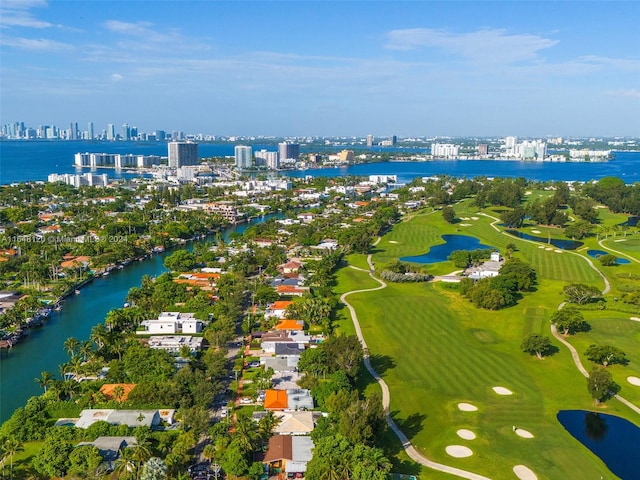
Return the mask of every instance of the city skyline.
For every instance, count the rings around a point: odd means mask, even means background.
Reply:
[[[126,123],[148,132],[163,128],[218,135],[333,136],[345,135],[452,136],[639,136],[640,128],[640,60],[637,29],[640,7],[636,2],[124,2],[90,2],[26,0],[3,0],[0,14],[3,87],[0,91],[2,124],[17,121],[33,124],[114,125],[116,135]]]

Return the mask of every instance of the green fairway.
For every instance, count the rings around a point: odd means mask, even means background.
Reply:
[[[524,241],[496,230],[491,224],[494,220],[465,207],[456,205],[456,216],[469,218],[466,227],[446,224],[438,214],[419,216],[395,226],[373,250],[376,268],[404,256],[422,254],[431,246],[442,242],[440,235],[450,233],[468,234],[504,251],[507,243],[514,243],[518,249],[515,255],[532,264],[539,277],[535,292],[525,294],[514,307],[497,312],[476,309],[449,284],[391,284],[384,290],[351,295],[348,300],[357,310],[364,336],[379,372],[390,388],[392,416],[415,446],[432,460],[472,471],[496,479],[514,478],[513,466],[524,463],[542,478],[556,479],[613,477],[602,462],[566,432],[556,419],[557,411],[565,409],[594,409],[584,378],[575,367],[567,348],[552,340],[556,353],[542,361],[519,350],[522,338],[531,332],[549,335],[549,317],[563,300],[562,289],[568,282],[585,283],[604,288],[604,282],[582,255],[540,248],[538,243]],[[627,352],[630,362],[627,367],[609,366],[616,381],[623,386],[622,395],[638,404],[640,396],[625,379],[629,375],[639,376],[638,342],[640,338],[640,322],[633,322],[622,314],[597,310],[586,312],[593,331],[569,338],[579,351],[616,333],[612,340]],[[366,272],[349,272],[339,281],[338,291],[374,287]],[[600,408],[638,423],[638,416],[619,402],[611,400]],[[388,448],[395,453],[395,461],[407,473],[414,473],[395,439],[386,438]],[[448,445],[465,445],[475,453],[469,458],[452,458],[444,451]],[[425,266],[430,273],[447,273],[455,269],[450,262]],[[455,433],[462,428],[470,429],[477,434],[476,440],[464,440]],[[514,434],[513,425],[531,432],[535,438],[524,439]],[[462,401],[478,406],[478,412],[463,412],[457,406]],[[424,469],[424,478],[449,478],[453,477]],[[513,395],[497,395],[491,387],[509,388]],[[369,380],[363,384],[369,389],[378,387]]]

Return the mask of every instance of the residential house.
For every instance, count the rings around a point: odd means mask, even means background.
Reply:
[[[139,324],[144,330],[138,330],[136,334],[151,335],[161,334],[194,333],[202,333],[203,322],[195,318],[193,313],[171,312],[162,312],[157,319],[144,320]]]
[[[270,389],[265,391],[265,397],[264,406],[265,410],[287,410],[289,405],[287,395],[287,391],[281,390]]]
[[[120,384],[106,384],[102,385],[99,391],[108,401],[114,399],[120,402],[126,401],[130,392],[137,386],[135,384],[118,383]],[[121,387],[121,394],[117,396],[117,387]]]
[[[304,322],[301,320],[287,319],[283,319],[275,326],[275,330],[280,331],[288,331],[286,332],[295,331],[304,331]]]
[[[274,473],[283,472],[290,478],[304,478],[304,473],[306,472],[307,464],[312,458],[312,452],[314,445],[311,437],[305,436],[275,435],[270,438],[267,450],[262,461],[268,468],[270,474]]]
[[[286,391],[288,407],[287,410],[311,410],[314,408],[314,404],[313,399],[311,395],[310,390],[306,389],[289,389]]]
[[[81,442],[77,445],[78,447],[88,445],[96,447],[103,459],[103,466],[106,472],[114,471],[115,463],[120,454],[120,451],[131,446],[137,445],[137,441],[136,437],[130,436],[123,437],[113,436],[100,436],[92,442]]]
[[[153,336],[149,338],[149,347],[151,348],[164,350],[170,353],[180,353],[182,347],[187,346],[192,354],[194,353],[202,348],[203,338],[183,335],[164,335],[162,336]]]
[[[267,318],[273,317],[278,318],[282,318],[286,311],[287,307],[293,303],[292,301],[276,301],[267,307],[265,311],[264,317]]]
[[[80,417],[75,422],[76,427],[85,429],[99,421],[105,421],[113,425],[126,425],[130,427],[146,426],[150,428],[155,428],[159,427],[162,421],[169,424],[173,424],[173,416],[176,411],[172,409],[160,410],[126,410],[104,409],[86,409],[81,411]]]

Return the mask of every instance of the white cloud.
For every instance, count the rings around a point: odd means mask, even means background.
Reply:
[[[46,7],[48,2],[41,0],[3,0],[0,6],[0,26],[5,27],[49,28],[55,25],[48,22],[37,19],[29,10],[36,7]]]
[[[74,48],[72,45],[48,39],[34,39],[19,37],[3,37],[0,41],[1,45],[7,47],[12,47],[25,50],[42,51],[50,51],[54,52],[58,51],[67,51]]]
[[[640,90],[634,89],[618,89],[620,90],[608,91],[604,93],[609,96],[621,97],[632,98],[636,98],[640,99]]]
[[[445,30],[422,28],[391,30],[387,35],[388,42],[385,47],[392,50],[414,50],[422,48],[433,48],[457,55],[475,63],[499,63],[504,64],[522,61],[530,61],[536,59],[539,51],[556,45],[558,41],[531,34],[507,34],[505,29],[484,29],[473,32],[463,33],[452,33]]]
[[[118,82],[124,79],[124,78],[121,74],[115,73],[111,75],[111,77],[112,81],[117,82]]]

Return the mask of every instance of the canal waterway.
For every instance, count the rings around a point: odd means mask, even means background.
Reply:
[[[66,339],[72,336],[82,341],[88,339],[92,326],[103,322],[110,309],[123,307],[129,288],[140,285],[142,277],[146,275],[155,277],[167,271],[163,266],[164,258],[176,249],[152,256],[141,261],[133,262],[121,270],[114,270],[108,277],[100,277],[83,287],[78,295],[71,295],[65,300],[61,311],[52,313],[50,319],[46,321],[43,327],[29,330],[29,335],[11,350],[0,350],[0,423],[5,421],[17,407],[24,405],[29,397],[42,393],[42,388],[34,381],[43,371],[50,371],[60,378],[59,365],[69,360],[68,354],[64,350],[63,345]],[[222,237],[226,242],[232,232],[242,233],[249,225],[263,222],[271,218],[280,218],[283,214],[274,214],[254,219],[249,222],[227,228],[222,233]],[[183,248],[193,249],[193,242]],[[212,241],[214,237],[209,237],[207,241]]]

